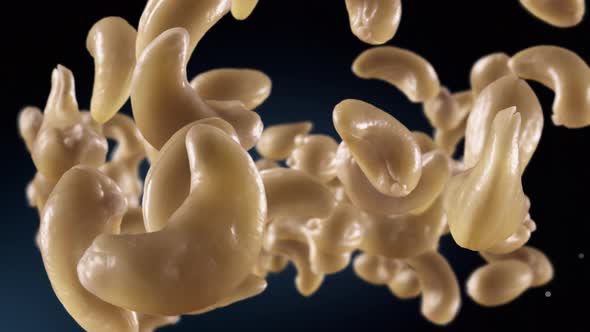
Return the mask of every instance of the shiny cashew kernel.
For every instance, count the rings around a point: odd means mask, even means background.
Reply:
[[[438,147],[447,153],[447,155],[452,156],[455,152],[457,145],[465,135],[465,131],[470,111],[471,113],[473,102],[473,93],[469,90],[452,94],[452,98],[456,101],[460,109],[459,114],[463,114],[464,117],[456,128],[449,130],[445,130],[435,129],[434,136],[434,140]]]
[[[300,122],[270,126],[263,131],[256,147],[257,152],[264,158],[272,160],[284,160],[289,156],[295,147],[295,138],[300,135],[305,135],[309,133],[313,127],[311,122]]]
[[[547,23],[556,27],[565,28],[576,26],[582,21],[585,13],[585,0],[520,0],[520,3],[534,16]]]
[[[509,63],[510,67],[515,74],[524,79],[534,80],[553,90],[555,94],[553,105],[553,111],[552,120],[555,125],[562,125],[568,128],[580,128],[590,125],[590,69],[584,60],[575,53],[567,49],[555,46],[542,45],[528,48],[513,55]]]
[[[221,68],[207,71],[196,76],[190,83],[200,97],[206,100],[229,101],[237,100],[244,104],[247,110],[253,110],[265,101],[270,96],[272,83],[269,77],[264,73],[258,70],[237,68]]]
[[[240,101],[225,101],[207,100],[206,103],[223,119],[233,126],[239,138],[239,140],[244,149],[249,150],[255,146],[260,138],[263,130],[263,124],[261,118],[257,113],[247,110],[243,103]]]
[[[100,123],[104,123],[114,116],[125,103],[129,97],[130,93],[132,76],[136,61],[135,50],[136,30],[123,19],[119,17],[106,17],[97,22],[89,31],[86,42],[86,46],[89,52],[94,59],[95,73],[90,112],[94,120]]]
[[[151,42],[167,30],[178,27],[185,29],[190,34],[190,40],[186,46],[186,57],[182,59],[188,63],[188,58],[198,43],[209,29],[230,11],[231,0],[201,0],[197,1],[189,0],[149,0],[141,16],[139,23],[136,46],[136,56],[138,59]]]
[[[338,144],[332,137],[325,135],[300,135],[295,138],[295,147],[285,162],[291,168],[303,171],[323,183],[328,183],[336,177],[336,152],[338,148]]]
[[[422,172],[420,149],[411,132],[401,123],[392,116],[372,105],[359,100],[348,99],[337,104],[333,112],[333,120],[336,130],[348,147],[356,162],[373,186],[382,194],[397,197],[406,196],[416,188]]]
[[[489,262],[494,262],[500,260],[510,260],[512,259],[520,261],[527,264],[532,271],[533,279],[532,277],[531,287],[537,287],[545,285],[553,278],[554,272],[553,266],[545,254],[540,251],[539,250],[529,246],[525,246],[517,250],[507,254],[499,255],[493,254],[486,252],[481,253],[484,259]]]
[[[443,130],[448,131],[457,128],[465,117],[468,111],[467,109],[461,107],[457,101],[446,87],[441,87],[437,96],[423,103],[424,113],[432,126],[433,127],[439,130]]]
[[[365,51],[356,58],[353,63],[352,69],[355,75],[364,79],[377,79],[382,80],[396,87],[404,93],[410,101],[417,103],[426,101],[433,98],[439,93],[440,85],[436,72],[430,63],[418,55],[410,51],[403,49],[390,46],[373,47]]]
[[[412,131],[412,134],[418,145],[422,154],[432,151],[438,148],[432,137],[425,133],[420,131]]]
[[[261,249],[263,224],[266,217],[266,203],[262,182],[253,161],[237,142],[220,129],[207,125],[197,124],[188,131],[185,139],[190,171],[190,192],[183,203],[171,216],[168,223],[162,230],[150,233],[131,235],[111,235],[103,234],[97,237],[86,251],[78,264],[78,277],[85,288],[108,302],[143,313],[166,315],[180,314],[207,308],[218,303],[226,297],[250,275]],[[158,163],[166,158],[160,156]]]
[[[383,44],[393,38],[399,26],[402,12],[402,5],[401,0],[346,0],[346,6],[349,17],[350,27],[354,35],[364,42],[373,45]]]
[[[122,217],[126,209],[125,198],[114,182],[102,173],[88,166],[78,166],[65,173],[51,193],[41,217],[40,238],[40,249],[48,276],[55,293],[70,315],[85,329],[91,331],[138,331],[138,322],[134,313],[103,301],[85,289],[78,278],[77,266],[86,249],[98,235],[105,233],[118,233]]]
[[[520,115],[521,121],[518,140],[520,168],[523,172],[536,149],[541,136],[543,125],[543,115],[540,103],[534,92],[527,83],[513,75],[506,75],[487,86],[476,99],[468,120],[465,135],[465,145],[464,160],[466,169],[475,166],[480,159],[486,139],[491,129],[494,118],[501,110],[514,106]]]
[[[498,79],[511,73],[508,63],[510,59],[510,57],[504,53],[498,52],[496,53],[492,53],[482,57],[475,62],[471,69],[470,76],[470,84],[474,99],[478,96],[482,90],[490,84]]]
[[[510,260],[495,261],[481,267],[474,271],[470,276],[467,282],[467,294],[478,304],[489,307],[502,305],[510,302],[514,300],[530,287],[533,279],[533,275],[531,269],[524,263],[517,260],[509,259]]]
[[[409,265],[415,272],[420,283],[421,291],[421,311],[422,315],[432,322],[439,325],[445,325],[452,321],[457,314],[461,305],[461,300],[460,291],[457,279],[452,269],[444,257],[433,251],[406,260]]]
[[[444,193],[445,207],[448,214],[448,221],[451,233],[455,241],[459,246],[476,251],[484,250],[505,239],[514,233],[525,218],[528,211],[527,199],[523,192],[521,181],[521,173],[519,165],[519,147],[518,143],[521,114],[517,113],[515,106],[497,113],[493,122],[478,163],[473,167],[451,178]]]
[[[451,173],[451,169],[447,156],[437,150],[426,153],[422,158],[422,174],[418,184],[412,192],[403,197],[394,197],[382,194],[374,188],[350,153],[346,144],[341,143],[338,152],[338,177],[342,184],[347,198],[358,208],[375,215],[398,215],[414,211],[423,210],[429,207],[443,191]]]
[[[234,18],[238,20],[244,20],[251,15],[257,4],[259,0],[231,0],[231,13]]]

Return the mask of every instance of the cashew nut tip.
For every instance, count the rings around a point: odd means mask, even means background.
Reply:
[[[532,272],[532,280],[530,286],[533,287],[540,287],[550,282],[553,278],[554,274],[554,270],[553,266],[548,258],[544,253],[537,249],[529,246],[524,246],[516,250],[506,254],[494,254],[487,252],[482,252],[481,255],[486,261],[491,262],[506,260],[516,260],[524,263],[528,265]]]
[[[384,44],[393,38],[399,26],[401,18],[402,10],[401,0],[346,0],[346,7],[348,12],[350,27],[354,35],[364,42],[370,44],[375,45]]]
[[[257,144],[263,131],[263,124],[260,116],[256,113],[247,109],[241,101],[223,101],[207,100],[206,103],[216,112],[218,116],[226,121],[233,126],[239,138],[240,143],[244,149],[249,150]]]
[[[482,90],[491,83],[502,77],[511,73],[508,63],[510,59],[510,57],[504,53],[499,52],[497,53],[493,53],[482,57],[475,62],[471,69],[470,76],[470,86],[474,97],[477,97]]]
[[[25,144],[30,153],[33,149],[34,143],[41,127],[43,120],[43,115],[40,109],[36,107],[32,106],[27,106],[20,111],[18,117],[18,125],[19,133]]]
[[[401,123],[392,116],[370,104],[359,100],[349,99],[337,104],[333,112],[333,120],[336,130],[348,147],[353,157],[375,189],[385,195],[396,197],[406,196],[414,190],[418,184],[422,172],[421,159],[421,152],[419,146],[411,132]]]
[[[68,312],[85,330],[94,331],[106,330],[137,332],[138,323],[134,313],[103,301],[86,290],[78,279],[77,266],[87,247],[90,246],[95,237],[103,233],[118,233],[121,219],[126,209],[126,199],[113,181],[95,169],[87,166],[77,166],[66,172],[57,184],[50,196],[43,211],[39,239],[40,249],[48,276],[55,293]]]
[[[221,68],[207,71],[196,76],[190,83],[200,97],[207,100],[226,101],[231,101],[236,100],[241,102],[247,110],[253,110],[263,103],[269,96],[271,92],[272,83],[270,78],[264,73],[258,70],[241,68]]]
[[[130,93],[132,76],[136,61],[135,50],[136,30],[123,19],[119,17],[106,17],[94,24],[87,36],[86,45],[88,51],[94,59],[95,72],[90,111],[93,118],[99,123],[104,123],[114,116],[125,103]]]
[[[190,40],[187,44],[187,57],[183,60],[188,61],[188,58],[206,32],[230,11],[231,0],[201,0],[197,1],[189,0],[149,0],[143,12],[139,22],[136,46],[136,56],[138,59],[152,41],[165,31],[177,27],[185,29],[190,35]]]
[[[231,13],[234,18],[238,20],[244,20],[249,17],[254,10],[259,0],[231,0]]]
[[[518,141],[521,124],[521,116],[514,106],[500,112],[496,115],[484,145],[480,160],[475,166],[451,178],[444,194],[445,207],[448,214],[448,221],[451,233],[455,241],[459,246],[476,251],[484,250],[505,239],[516,231],[525,218],[528,212],[528,199],[523,193],[519,163],[519,146]]]
[[[332,137],[325,135],[298,135],[295,140],[295,147],[286,161],[287,166],[294,169],[300,170],[313,177],[323,183],[327,183],[333,180],[336,176],[336,152],[338,148],[338,143]]]
[[[434,68],[429,62],[417,54],[407,50],[390,46],[381,46],[369,49],[360,54],[354,61],[352,66],[352,70],[356,76],[365,79],[376,79],[384,81],[396,87],[404,93],[410,101],[416,103],[426,101],[433,98],[439,93],[440,85],[438,77]]]
[[[590,125],[590,69],[585,61],[574,52],[557,46],[543,45],[528,48],[513,55],[509,63],[511,70],[519,77],[536,81],[554,91],[555,96],[552,108],[553,110],[552,120],[555,125],[562,125],[568,128],[580,128]]]
[[[311,131],[313,126],[311,122],[304,121],[306,122],[300,122],[270,126],[263,131],[256,147],[257,152],[264,158],[272,160],[283,160],[289,157],[289,156],[295,147],[295,140],[297,136],[307,134]]]
[[[585,0],[520,0],[521,5],[528,11],[537,18],[555,27],[564,28],[572,27],[578,25],[582,20],[585,14]]]
[[[190,172],[190,192],[184,201],[170,217],[167,225],[159,231],[144,234],[114,235],[102,234],[95,239],[78,263],[78,276],[84,287],[107,302],[139,312],[170,316],[200,310],[219,302],[250,275],[261,249],[263,227],[266,216],[266,201],[262,181],[251,158],[237,142],[220,129],[208,125],[198,124],[188,130],[185,140]],[[165,159],[160,158],[157,163]]]

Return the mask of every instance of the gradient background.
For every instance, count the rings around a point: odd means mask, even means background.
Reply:
[[[163,331],[327,331],[420,331],[424,330],[489,331],[560,328],[566,331],[588,331],[588,258],[579,258],[580,253],[588,254],[588,188],[590,184],[590,166],[586,161],[590,129],[570,130],[553,126],[550,120],[553,93],[537,84],[532,84],[544,107],[546,123],[540,144],[523,179],[525,191],[532,200],[532,216],[539,226],[529,244],[542,249],[554,262],[556,278],[546,286],[530,290],[511,304],[493,309],[480,307],[465,297],[458,318],[446,328],[435,327],[419,315],[419,300],[399,301],[384,287],[370,286],[355,277],[350,269],[328,277],[318,292],[309,299],[296,293],[293,283],[294,269],[270,277],[268,289],[260,296],[204,315],[184,318],[181,323]],[[26,205],[24,188],[34,174],[34,167],[16,131],[16,118],[20,107],[29,104],[43,107],[49,91],[51,70],[58,62],[70,68],[76,77],[78,99],[81,107],[88,108],[92,86],[93,61],[85,49],[86,32],[99,18],[111,15],[121,16],[136,26],[146,1],[74,1],[52,0],[47,8],[40,7],[41,1],[10,1],[2,10],[2,65],[0,69],[2,80],[2,170],[0,252],[0,293],[1,331],[80,331],[54,296],[33,240],[38,224],[37,212]],[[382,82],[356,79],[350,70],[353,58],[369,46],[359,41],[349,30],[347,15],[343,0],[262,0],[252,16],[242,23],[227,16],[205,36],[194,54],[189,67],[189,78],[204,70],[226,66],[258,68],[273,78],[273,94],[258,110],[266,125],[308,119],[316,123],[316,132],[335,134],[331,121],[331,110],[343,98],[361,98],[390,112],[412,129],[429,130],[419,104],[412,104],[396,89]],[[515,0],[493,1],[459,1],[405,0],[399,32],[389,44],[410,49],[427,58],[436,69],[442,83],[454,91],[467,89],[470,66],[481,56],[497,50],[512,54],[525,47],[540,44],[554,44],[569,48],[590,60],[589,20],[575,28],[563,30],[551,27],[529,15]],[[441,250],[453,266],[462,284],[471,270],[483,263],[478,254],[458,249],[450,239],[444,239]]]

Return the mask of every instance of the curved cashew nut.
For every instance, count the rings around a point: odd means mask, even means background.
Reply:
[[[419,280],[422,291],[421,312],[429,321],[439,325],[445,325],[452,321],[456,315],[461,305],[461,300],[460,291],[457,279],[452,269],[444,257],[436,252],[432,251],[410,259],[407,262],[415,272]]]
[[[114,180],[119,186],[124,193],[128,200],[129,205],[134,206],[138,206],[143,184],[139,176],[139,168],[143,159],[145,158],[145,151],[141,135],[131,118],[123,114],[115,114],[111,119],[104,124],[103,129],[105,137],[117,140],[117,146],[112,154],[111,161],[99,167],[99,169]]]
[[[338,177],[342,183],[346,195],[354,205],[361,209],[376,215],[399,215],[415,210],[422,210],[428,208],[443,191],[451,174],[451,168],[447,157],[441,152],[437,150],[430,152],[422,156],[422,174],[416,187],[409,195],[402,197],[392,197],[381,193],[374,188],[351,155],[345,143],[341,143],[338,152]]]
[[[519,249],[510,253],[502,255],[498,255],[485,252],[480,253],[487,262],[492,262],[504,260],[516,260],[527,264],[532,272],[532,276],[531,287],[537,287],[545,285],[553,278],[554,272],[553,266],[545,254],[540,251],[539,250],[529,246],[524,246]]]
[[[373,45],[383,44],[392,39],[396,33],[400,23],[402,11],[402,5],[401,0],[346,0],[346,7],[348,12],[350,27],[354,35],[364,42]]]
[[[75,95],[75,84],[72,72],[60,65],[52,72],[52,88],[44,111],[42,124],[38,132],[31,152],[33,161],[39,172],[50,182],[57,182],[62,175],[73,166],[83,164],[97,167],[103,164],[106,158],[108,146],[99,126],[93,121],[88,113],[79,111]],[[37,113],[35,122],[39,119]]]
[[[520,2],[524,8],[537,18],[547,23],[556,27],[565,28],[576,26],[582,21],[585,13],[585,0],[520,0]]]
[[[353,264],[353,270],[357,276],[366,282],[373,285],[386,285],[393,278],[398,266],[398,260],[386,258],[382,256],[365,253],[362,253],[355,257]]]
[[[490,84],[498,79],[511,73],[510,67],[508,65],[510,57],[504,53],[498,52],[489,54],[478,59],[471,68],[470,77],[470,84],[474,99],[478,96],[482,90]]]
[[[332,137],[325,135],[300,135],[295,138],[295,147],[286,161],[286,164],[291,168],[303,171],[314,178],[323,183],[327,183],[333,180],[336,176],[336,167],[335,162],[336,152],[338,148],[338,143]]]
[[[503,109],[515,106],[521,118],[520,133],[518,137],[519,157],[521,173],[523,172],[535,151],[541,136],[544,120],[541,106],[534,92],[527,83],[513,75],[507,75],[495,81],[489,85],[480,93],[475,102],[467,123],[465,135],[465,145],[464,160],[466,169],[475,166],[481,157],[486,138],[489,134],[494,117]]]
[[[439,200],[423,213],[414,215],[410,214],[398,216],[385,216],[379,217],[370,215],[362,221],[363,237],[360,249],[369,254],[382,256],[390,258],[407,258],[414,257],[429,251],[436,249],[445,224],[446,214],[442,206],[442,202]]]
[[[497,113],[493,122],[478,163],[472,168],[451,178],[444,193],[445,207],[447,211],[450,230],[454,240],[459,246],[476,251],[484,250],[514,234],[528,213],[527,197],[523,193],[521,181],[521,171],[519,167],[519,147],[518,143],[521,114],[517,113],[515,106]]]
[[[305,135],[309,133],[313,126],[311,122],[306,121],[304,122],[300,122],[277,125],[267,127],[262,133],[256,147],[257,152],[264,158],[272,160],[284,160],[289,156],[295,147],[295,138],[300,135]]]
[[[372,105],[359,100],[347,99],[335,106],[333,113],[333,121],[337,132],[346,144],[355,160],[375,189],[385,195],[396,197],[406,196],[416,188],[422,172],[420,149],[411,132],[401,123],[392,116]]]
[[[521,78],[534,80],[553,90],[555,94],[552,119],[555,125],[562,125],[569,128],[580,128],[590,125],[590,68],[577,54],[567,49],[555,46],[534,46],[519,52],[511,58],[509,65],[513,72]]]
[[[446,87],[441,87],[437,96],[423,103],[424,113],[432,126],[437,129],[448,131],[459,127],[461,123],[466,116],[469,110],[460,106],[458,102]]]
[[[387,284],[390,291],[397,297],[401,299],[409,299],[414,298],[420,295],[421,291],[420,281],[419,281],[415,271],[404,261],[398,260],[397,268],[391,280]]]
[[[78,276],[84,287],[108,302],[143,313],[173,315],[199,310],[215,304],[228,295],[250,275],[261,249],[263,227],[266,216],[266,202],[262,182],[251,158],[241,146],[220,129],[207,125],[197,124],[186,133],[186,147],[191,173],[189,194],[186,199],[170,218],[168,225],[160,231],[136,235],[99,235],[86,251],[78,265]],[[168,158],[158,158],[158,163]]]
[[[503,261],[495,261],[483,266],[474,271],[469,277],[467,283],[467,294],[478,304],[489,307],[502,305],[510,302],[518,297],[531,286],[533,275],[529,266],[517,260],[510,259]]]
[[[268,220],[272,220],[283,217],[304,219],[317,218],[326,218],[330,216],[335,206],[335,197],[331,190],[323,184],[301,171],[284,168],[274,168],[260,172],[264,186],[267,201],[268,211]]]
[[[132,76],[136,61],[135,50],[135,43],[137,34],[136,30],[123,19],[119,17],[106,17],[95,23],[89,32],[86,41],[86,48],[94,59],[95,70],[94,83],[90,111],[93,119],[99,123],[104,123],[114,116],[125,103],[130,93]]]
[[[271,92],[272,83],[270,78],[264,72],[252,69],[234,68],[221,68],[207,71],[196,76],[190,83],[200,97],[206,100],[229,101],[237,100],[241,102],[247,110],[253,110],[265,101],[269,96]],[[236,2],[233,0],[232,5]]]
[[[145,218],[145,227],[148,232],[158,231],[165,227],[172,216],[181,206],[191,191],[192,170],[188,167],[190,163],[185,140],[189,131],[198,124],[213,126],[223,131],[237,142],[237,137],[232,127],[226,122],[218,118],[207,118],[187,125],[176,132],[164,146],[160,152],[158,161],[151,166],[145,179],[145,191],[142,204]],[[174,188],[174,190],[167,189]]]
[[[473,93],[469,90],[452,94],[452,98],[456,101],[461,110],[459,113],[464,115],[464,117],[456,128],[449,130],[445,130],[435,129],[434,136],[434,140],[438,147],[447,153],[451,157],[454,153],[458,144],[465,135],[466,126],[469,115],[472,109],[473,101]]]
[[[352,69],[355,75],[364,79],[377,79],[382,80],[396,87],[404,93],[410,101],[417,103],[426,101],[433,98],[439,93],[440,85],[436,72],[432,66],[427,60],[412,52],[404,49],[389,46],[373,47],[365,51],[356,58],[353,63]]]
[[[197,1],[189,0],[149,0],[141,16],[139,23],[136,46],[136,57],[139,58],[150,43],[165,31],[177,27],[184,28],[190,35],[190,42],[187,43],[186,56],[182,59],[187,63],[190,55],[198,43],[209,29],[219,21],[223,16],[229,12],[231,4],[231,0],[201,0]]]
[[[333,212],[328,218],[322,219],[316,218],[309,220],[305,228],[305,233],[309,247],[311,267],[312,271],[319,274],[329,274],[339,272],[347,266],[350,260],[351,253],[358,248],[362,239],[362,230],[360,222],[361,216],[360,212],[351,205],[346,203],[341,202],[336,207]]]
[[[86,290],[78,280],[77,265],[85,250],[100,233],[118,233],[121,220],[126,208],[125,198],[114,182],[106,176],[93,168],[85,166],[77,166],[66,172],[59,181],[50,196],[41,218],[40,237],[40,249],[45,267],[55,293],[68,312],[85,330],[94,331],[108,330],[117,331],[137,331],[138,323],[134,313],[103,301]]]
[[[231,0],[231,13],[234,18],[238,20],[244,20],[249,17],[255,8],[259,0]]]
[[[188,54],[189,35],[187,31],[181,28],[173,28],[162,33],[147,47],[138,60],[133,76],[131,98],[133,113],[137,126],[148,143],[159,150],[169,138],[181,127],[191,122],[205,118],[217,116],[216,112],[201,99],[193,90],[186,77],[186,61]]]

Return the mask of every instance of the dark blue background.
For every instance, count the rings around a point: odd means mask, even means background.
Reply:
[[[181,323],[164,331],[327,331],[415,331],[424,330],[485,331],[562,328],[568,331],[588,331],[588,258],[578,259],[579,252],[588,254],[588,188],[590,181],[587,159],[590,129],[572,130],[554,127],[550,121],[551,91],[532,83],[544,106],[546,124],[540,145],[524,177],[524,187],[532,202],[532,216],[539,226],[530,243],[546,252],[556,267],[555,279],[549,285],[529,291],[513,303],[499,308],[481,308],[466,298],[458,318],[449,327],[439,328],[425,321],[419,314],[419,300],[401,301],[390,295],[386,288],[370,286],[356,278],[350,270],[328,277],[319,291],[308,300],[297,294],[293,285],[294,269],[269,278],[269,288],[261,296],[200,316],[183,318]],[[1,79],[2,149],[0,271],[0,331],[80,331],[54,296],[33,239],[38,223],[37,213],[26,205],[24,187],[34,174],[34,167],[16,131],[16,115],[22,106],[31,104],[43,107],[50,87],[50,72],[60,62],[76,74],[78,99],[81,107],[88,107],[92,85],[93,63],[85,48],[86,33],[94,22],[107,15],[122,16],[136,26],[145,1],[76,1],[54,0],[42,8],[39,1],[8,2],[1,11],[2,50]],[[273,94],[259,110],[266,125],[308,119],[316,123],[316,132],[335,134],[331,121],[331,110],[343,98],[361,98],[390,112],[412,129],[429,130],[419,105],[410,103],[399,91],[383,82],[356,79],[349,69],[353,60],[367,46],[351,35],[343,0],[262,0],[253,15],[246,22],[237,22],[228,16],[210,31],[198,46],[189,66],[190,78],[203,70],[226,66],[259,68],[273,78]],[[537,20],[524,11],[515,0],[491,1],[461,1],[405,0],[400,30],[390,44],[410,49],[422,55],[434,65],[443,84],[455,91],[468,88],[468,75],[472,63],[487,52],[502,51],[511,54],[523,48],[538,44],[553,44],[568,47],[590,61],[589,20],[574,29],[556,29]],[[442,249],[463,282],[471,270],[482,263],[477,254],[459,249],[447,238]]]

